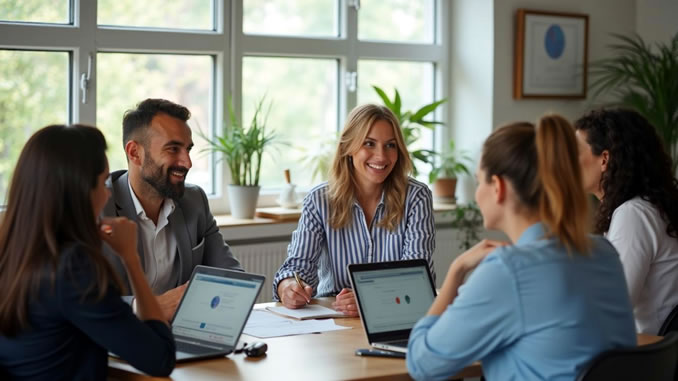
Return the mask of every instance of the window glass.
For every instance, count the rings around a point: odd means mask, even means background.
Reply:
[[[199,185],[209,194],[216,193],[212,176],[211,154],[204,150],[207,146],[196,130],[209,134],[213,130],[211,126],[212,100],[213,57],[192,55],[109,53],[99,53],[97,57],[97,125],[104,133],[109,143],[108,153],[110,170],[126,169],[127,165],[122,142],[122,119],[125,111],[136,107],[136,104],[148,98],[163,98],[182,105],[188,108],[192,115],[188,122],[193,132],[192,137],[195,145],[191,153],[192,167],[187,176],[187,182]]]
[[[44,52],[0,50],[0,205],[5,204],[8,187],[17,159],[27,139],[39,128],[52,124],[69,124],[68,105],[69,52]]]
[[[312,155],[318,154],[321,147],[332,146],[337,129],[337,103],[338,61],[330,59],[278,58],[262,57],[244,57],[243,62],[243,86],[242,91],[243,119],[248,127],[253,114],[255,103],[265,95],[268,102],[272,102],[271,109],[268,119],[267,129],[275,132],[277,145],[267,150],[264,156],[261,172],[261,185],[267,187],[277,187],[284,183],[283,171],[289,168],[291,172],[292,182],[302,187],[309,186],[321,181],[322,177],[313,177],[314,167],[319,163]]]
[[[325,37],[338,35],[338,11],[337,0],[244,0],[243,5],[243,31],[247,34],[293,36]]]
[[[434,43],[434,0],[360,0],[361,7],[358,13],[358,38],[362,40],[371,40],[416,43]]]
[[[5,21],[29,22],[48,23],[70,23],[70,1],[66,0],[0,0],[0,20]]]
[[[171,1],[161,0],[98,0],[98,24],[105,25],[178,29],[195,29],[214,30],[213,1],[207,0],[175,0]]]
[[[372,86],[376,86],[385,91],[389,98],[393,100],[396,88],[398,89],[402,102],[402,110],[416,111],[423,106],[434,101],[434,65],[429,63],[375,60],[359,60],[358,65],[358,104],[371,103],[383,104],[381,99],[374,90]],[[433,130],[421,127],[419,139],[407,149],[433,149]],[[421,177],[430,171],[430,167],[421,165],[415,161]],[[430,119],[434,118],[431,113]]]

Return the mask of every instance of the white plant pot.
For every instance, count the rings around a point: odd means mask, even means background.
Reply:
[[[227,186],[232,217],[240,219],[252,219],[254,216],[260,190],[260,186],[249,186],[229,185]]]

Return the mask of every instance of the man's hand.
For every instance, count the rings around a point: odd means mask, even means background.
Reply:
[[[349,316],[354,317],[358,317],[358,309],[356,301],[355,296],[352,290],[344,288],[336,297],[336,301],[332,305],[335,310],[343,313]]]
[[[183,284],[160,295],[157,295],[156,298],[165,317],[169,322],[173,317],[177,307],[186,289],[188,282]]]

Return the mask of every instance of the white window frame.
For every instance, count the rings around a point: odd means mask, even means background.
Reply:
[[[243,33],[243,0],[213,0],[214,30],[196,30],[103,26],[97,26],[97,0],[71,0],[72,24],[55,24],[0,21],[0,49],[69,51],[71,57],[68,123],[96,124],[97,83],[96,66],[97,53],[106,52],[209,55],[215,57],[212,109],[209,116],[210,128],[215,129],[223,123],[228,100],[226,94],[232,94],[235,111],[240,117],[242,100],[242,61],[245,56],[322,58],[334,58],[339,61],[337,120],[338,129],[342,127],[346,115],[357,103],[357,93],[347,91],[345,73],[357,71],[358,59],[391,60],[434,63],[435,99],[440,99],[449,94],[449,31],[450,7],[447,0],[434,0],[435,12],[434,44],[423,44],[362,41],[357,38],[358,14],[354,6],[355,0],[338,0],[339,37],[317,38],[247,35]],[[230,179],[227,166],[212,158],[214,187],[218,192],[209,196],[213,214],[230,213],[225,190]],[[90,55],[93,59],[86,103],[81,103],[80,75],[87,72]],[[260,206],[274,205],[276,189],[265,189],[260,198]],[[451,134],[448,128],[438,128],[435,134],[436,149],[443,148],[439,142],[448,140]],[[440,110],[436,117],[446,119],[446,109]]]

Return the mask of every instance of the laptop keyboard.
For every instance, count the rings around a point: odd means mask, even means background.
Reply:
[[[386,342],[386,344],[388,344],[394,346],[402,347],[407,348],[408,346],[408,339],[404,339],[406,340],[399,340]]]
[[[202,353],[206,352],[209,348],[217,350],[222,349],[222,348],[215,346],[211,346],[203,344],[201,345],[197,345],[185,340],[175,338],[176,347],[177,351],[189,353]]]

